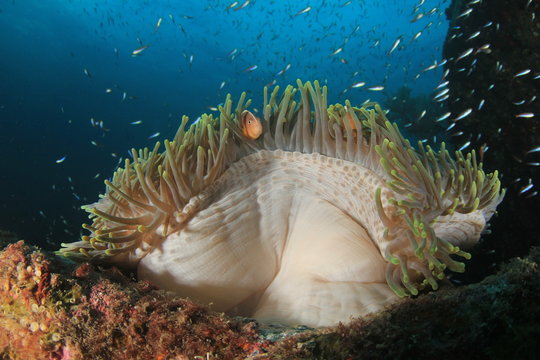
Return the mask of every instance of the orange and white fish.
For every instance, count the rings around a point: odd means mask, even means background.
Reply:
[[[241,113],[240,122],[240,127],[244,136],[252,140],[258,139],[261,135],[263,131],[262,123],[261,123],[260,119],[247,110],[245,110]]]

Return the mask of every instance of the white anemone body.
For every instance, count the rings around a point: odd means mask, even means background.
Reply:
[[[385,184],[381,177],[357,164],[316,154],[305,154],[277,150],[258,152],[243,158],[231,166],[216,183],[203,193],[195,206],[200,209],[181,231],[170,235],[142,259],[138,266],[139,277],[153,282],[161,288],[175,291],[203,303],[212,303],[213,309],[269,321],[312,326],[329,326],[379,309],[398,298],[385,283],[385,261],[373,239],[381,239],[384,229],[378,217],[374,202],[375,189]]]

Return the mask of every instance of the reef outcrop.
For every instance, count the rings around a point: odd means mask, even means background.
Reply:
[[[261,326],[251,319],[228,317],[190,301],[156,289],[148,282],[137,282],[114,268],[103,269],[87,264],[77,265],[19,242],[8,245],[0,254],[0,359],[7,359],[256,359],[329,359],[430,358],[447,359],[461,356],[484,359],[533,358],[540,350],[537,340],[540,333],[540,249],[534,247],[527,259],[515,258],[497,273],[476,284],[458,287],[447,284],[440,291],[402,300],[382,311],[343,325],[320,329]]]

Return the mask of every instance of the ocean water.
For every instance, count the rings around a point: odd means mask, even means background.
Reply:
[[[60,243],[76,241],[80,235],[80,225],[88,218],[80,206],[96,201],[105,188],[103,180],[109,178],[131,148],[152,147],[154,143],[174,136],[183,114],[193,121],[202,113],[213,113],[229,92],[236,100],[244,90],[253,101],[253,112],[261,107],[263,86],[296,84],[296,79],[317,80],[329,87],[329,103],[350,101],[357,105],[368,99],[388,104],[394,96],[410,91],[411,96],[431,99],[442,77],[442,47],[449,26],[444,12],[450,0],[320,0],[184,1],[102,0],[87,1],[49,0],[5,0],[0,3],[0,149],[3,159],[0,174],[0,229],[15,231],[19,237],[48,249],[56,249]],[[411,118],[420,119],[437,134],[433,111],[422,117],[422,108],[411,107]],[[407,133],[421,139],[412,126]]]

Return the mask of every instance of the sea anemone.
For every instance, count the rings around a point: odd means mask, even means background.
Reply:
[[[212,305],[214,310],[254,317],[258,320],[326,327],[377,310],[403,296],[415,295],[425,288],[437,289],[447,270],[464,272],[464,265],[458,258],[471,258],[463,249],[475,244],[503,196],[497,172],[486,175],[474,152],[464,155],[458,150],[453,160],[443,143],[439,152],[419,142],[416,150],[385,117],[385,112],[374,102],[356,108],[349,102],[327,106],[327,88],[298,81],[298,87],[288,86],[280,96],[278,86],[270,94],[264,89],[263,122],[247,110],[251,103],[242,93],[234,112],[230,95],[220,109],[219,119],[206,114],[186,129],[188,118],[184,116],[173,141],[165,141],[165,150],[161,153],[159,141],[152,150],[132,150],[133,160],[126,159],[124,167],[118,169],[98,202],[84,207],[93,222],[82,226],[91,233],[78,242],[63,245],[60,254],[76,259],[102,261],[136,268],[139,278],[149,280],[161,287]]]

